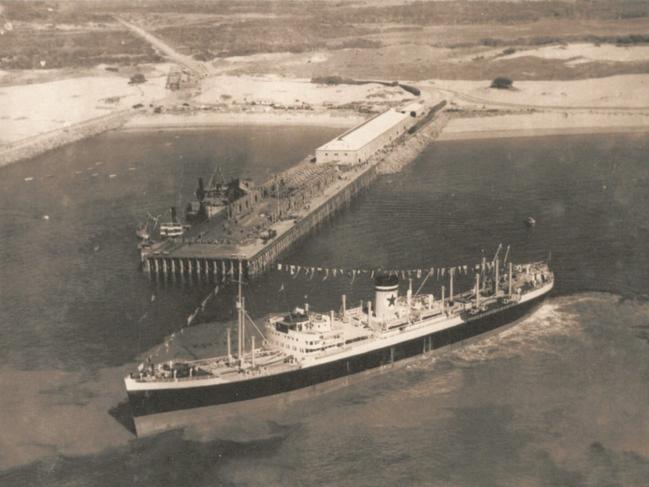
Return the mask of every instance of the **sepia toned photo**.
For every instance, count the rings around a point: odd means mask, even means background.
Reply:
[[[649,479],[649,1],[639,0],[0,0],[0,487],[227,486],[644,487]]]

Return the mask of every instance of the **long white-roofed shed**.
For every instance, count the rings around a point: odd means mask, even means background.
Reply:
[[[415,117],[420,115],[412,110],[398,111],[394,109],[389,109],[369,119],[316,149],[316,162],[321,163],[334,162],[348,164],[358,164],[366,161],[379,150],[393,141],[405,132],[416,122]]]

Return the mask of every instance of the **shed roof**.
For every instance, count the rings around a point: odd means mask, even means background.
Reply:
[[[359,150],[376,138],[408,117],[408,113],[402,113],[390,109],[364,122],[360,125],[353,128],[343,134],[320,147],[316,150],[343,151],[350,151]]]

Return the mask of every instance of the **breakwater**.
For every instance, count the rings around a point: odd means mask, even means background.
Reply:
[[[62,128],[53,130],[0,147],[0,167],[25,159],[31,158],[48,151],[101,133],[121,127],[131,115],[132,111],[128,109],[115,112]]]
[[[437,139],[448,122],[451,117],[450,112],[442,111],[446,104],[445,100],[430,109],[428,113],[409,130],[409,134],[395,144],[389,154],[389,157],[384,157],[379,161],[377,170],[379,174],[388,174],[398,172],[415,159],[433,140]]]

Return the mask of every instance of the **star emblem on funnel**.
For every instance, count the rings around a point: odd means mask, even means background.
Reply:
[[[394,306],[396,301],[396,297],[397,296],[393,295],[388,298],[388,299],[389,306]]]

